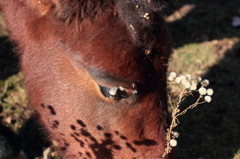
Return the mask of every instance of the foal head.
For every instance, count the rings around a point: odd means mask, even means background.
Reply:
[[[166,144],[165,136],[167,125],[166,80],[165,76],[170,47],[169,39],[164,21],[159,12],[164,4],[163,0],[104,0],[9,0],[5,2],[0,2],[12,34],[12,39],[17,43],[21,57],[21,63],[25,78],[25,83],[32,106],[38,112],[40,121],[46,129],[50,138],[57,141],[59,154],[67,158],[98,158],[110,159],[117,158],[121,159],[140,158],[159,158],[163,155]]]

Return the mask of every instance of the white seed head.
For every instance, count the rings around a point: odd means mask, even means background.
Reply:
[[[172,133],[175,138],[178,138],[179,137],[179,133],[177,131],[173,131]]]
[[[181,79],[182,80],[180,77],[176,77],[175,82],[177,83],[181,83]]]
[[[213,95],[214,92],[213,89],[209,88],[208,90],[207,88],[207,93],[209,96]]]
[[[202,80],[203,79],[199,76],[195,78],[198,82],[201,82]]]
[[[204,88],[205,87],[209,85],[209,80],[206,79],[202,81],[201,84]]]
[[[188,81],[185,79],[184,78],[181,82],[182,85],[185,85]]]
[[[196,84],[192,84],[190,88],[193,92],[194,91],[197,89],[197,85]]]
[[[169,75],[168,79],[171,83],[174,79],[174,77],[170,76]]]
[[[170,72],[168,76],[168,80],[172,82],[177,76],[176,72]]]
[[[192,85],[197,85],[198,84],[198,80],[196,79],[192,79],[194,80],[191,80]]]
[[[206,88],[202,87],[199,89],[199,94],[201,95],[205,95],[207,93]]]
[[[114,96],[115,95],[116,95],[118,87],[117,89],[117,87],[113,87],[109,89],[109,94]]]
[[[177,141],[175,139],[171,139],[170,142],[170,146],[173,147],[177,146]]]
[[[170,76],[173,76],[171,77],[176,78],[177,77],[177,73],[175,72],[170,72]]]
[[[185,88],[188,89],[192,86],[191,85],[190,82],[185,82],[184,85]]]
[[[179,76],[181,80],[186,80],[186,76],[182,76],[184,75],[180,76]]]
[[[210,103],[212,99],[210,96],[205,96],[205,98],[204,98],[206,102]]]
[[[191,74],[187,74],[186,77],[187,80],[190,81],[192,79]]]

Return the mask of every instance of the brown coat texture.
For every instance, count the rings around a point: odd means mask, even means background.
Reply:
[[[0,0],[0,5],[6,19],[11,36],[11,40],[16,43],[21,60],[21,67],[24,74],[24,80],[32,108],[39,114],[39,121],[47,132],[50,140],[58,141],[58,152],[60,156],[71,159],[79,158],[88,159],[153,159],[162,158],[166,144],[165,134],[168,125],[167,118],[166,73],[170,49],[170,41],[165,23],[160,13],[166,2],[161,0],[32,0]],[[110,92],[115,89],[115,93]]]

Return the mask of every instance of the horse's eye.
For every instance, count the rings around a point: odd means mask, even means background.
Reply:
[[[114,100],[120,100],[124,98],[127,98],[128,96],[126,92],[123,87],[119,86],[121,87],[106,87],[99,85],[101,93],[107,98]]]

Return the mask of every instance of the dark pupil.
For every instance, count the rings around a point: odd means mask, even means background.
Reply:
[[[116,95],[111,95],[109,92],[111,88],[105,87],[99,85],[100,90],[103,95],[107,98],[115,100],[119,100],[123,98],[126,98],[127,97],[127,93],[123,90],[123,91],[119,89],[118,88],[115,94]]]

